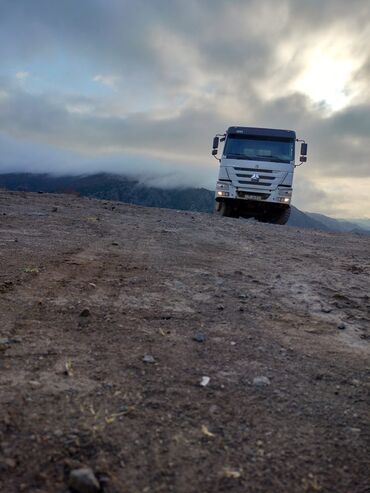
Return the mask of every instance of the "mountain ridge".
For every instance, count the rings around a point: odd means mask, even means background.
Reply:
[[[204,188],[185,187],[169,188],[152,187],[138,178],[133,178],[122,175],[103,173],[76,175],[54,176],[50,174],[20,173],[0,174],[0,187],[18,191],[61,193],[73,193],[105,200],[112,200],[151,207],[156,207],[212,213],[214,205],[214,192]],[[353,222],[331,218],[323,214],[304,212],[292,205],[292,213],[288,222],[289,226],[337,232],[346,232],[370,235],[370,231]]]

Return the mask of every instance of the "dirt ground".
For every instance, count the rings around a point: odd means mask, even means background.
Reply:
[[[300,492],[360,493],[369,492],[369,403],[370,239],[357,235],[326,233],[191,213],[147,208],[60,195],[0,192],[0,492],[67,493],[69,472],[81,466],[91,467],[105,493],[158,492]]]

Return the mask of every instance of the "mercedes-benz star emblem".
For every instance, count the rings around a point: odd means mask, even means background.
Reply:
[[[260,176],[256,173],[254,173],[251,177],[251,181],[254,182],[258,183],[260,179]]]

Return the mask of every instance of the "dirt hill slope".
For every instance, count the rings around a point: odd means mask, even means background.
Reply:
[[[83,465],[91,467],[105,492],[318,492],[367,492],[369,446],[367,380],[370,368],[367,329],[370,321],[369,276],[369,237],[319,232],[216,217],[205,214],[154,209],[66,196],[0,192],[0,492],[66,492],[70,471]]]

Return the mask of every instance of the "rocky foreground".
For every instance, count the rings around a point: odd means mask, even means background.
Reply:
[[[365,493],[369,484],[369,391],[370,239],[362,236],[318,232],[200,214],[139,207],[59,195],[1,192],[0,202],[0,491],[8,493],[125,492],[298,492]]]

